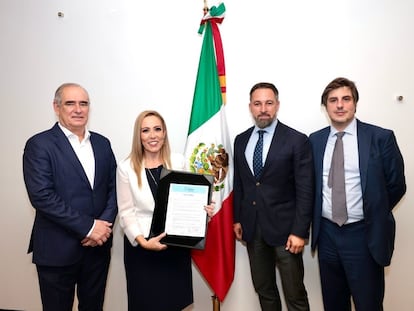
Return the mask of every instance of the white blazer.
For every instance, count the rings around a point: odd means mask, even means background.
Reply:
[[[140,235],[147,237],[149,236],[152,219],[155,203],[144,169],[141,173],[142,187],[138,188],[138,180],[129,157],[118,163],[117,170],[116,186],[117,194],[118,212],[120,225],[132,246],[137,246],[136,237]],[[177,170],[184,170],[184,157],[179,154],[171,154],[172,169]]]

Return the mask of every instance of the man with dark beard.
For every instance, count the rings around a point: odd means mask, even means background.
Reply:
[[[280,297],[276,282],[276,267],[279,269],[286,303],[289,311],[309,310],[307,294],[304,284],[303,250],[309,235],[309,230],[312,214],[314,191],[314,172],[311,147],[307,136],[281,123],[276,117],[280,105],[277,88],[271,83],[262,82],[253,86],[250,92],[249,108],[256,125],[236,136],[234,144],[234,229],[236,239],[246,242],[254,288],[259,297],[261,309],[265,311],[282,310]]]

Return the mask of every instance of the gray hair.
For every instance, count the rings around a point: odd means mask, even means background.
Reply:
[[[86,89],[79,84],[75,83],[64,83],[58,87],[55,93],[54,99],[54,103],[58,106],[60,106],[62,102],[62,94],[64,89],[68,87],[76,87],[81,88],[87,95],[89,100],[89,95]]]

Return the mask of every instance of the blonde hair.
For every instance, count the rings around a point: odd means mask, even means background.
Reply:
[[[157,111],[151,110],[147,110],[140,113],[136,119],[134,129],[131,151],[129,157],[131,161],[134,170],[137,176],[138,181],[138,185],[141,189],[142,184],[141,173],[143,169],[144,153],[144,148],[142,144],[141,137],[141,126],[144,119],[149,116],[154,116],[160,119],[165,134],[163,146],[161,148],[160,153],[162,161],[163,166],[167,168],[171,168],[171,154],[166,124],[164,119]]]

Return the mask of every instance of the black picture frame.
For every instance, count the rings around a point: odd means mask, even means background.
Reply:
[[[170,170],[162,168],[160,179],[157,190],[155,205],[150,232],[150,237],[157,236],[165,231],[166,218],[168,205],[170,184],[196,185],[208,186],[208,196],[206,199],[206,205],[211,203],[211,199],[213,188],[214,177],[210,175],[198,174],[184,171]],[[206,212],[205,225],[205,235],[202,237],[175,235],[171,235],[167,234],[160,242],[167,245],[198,249],[204,249],[205,245],[205,240],[207,232],[208,217]]]

